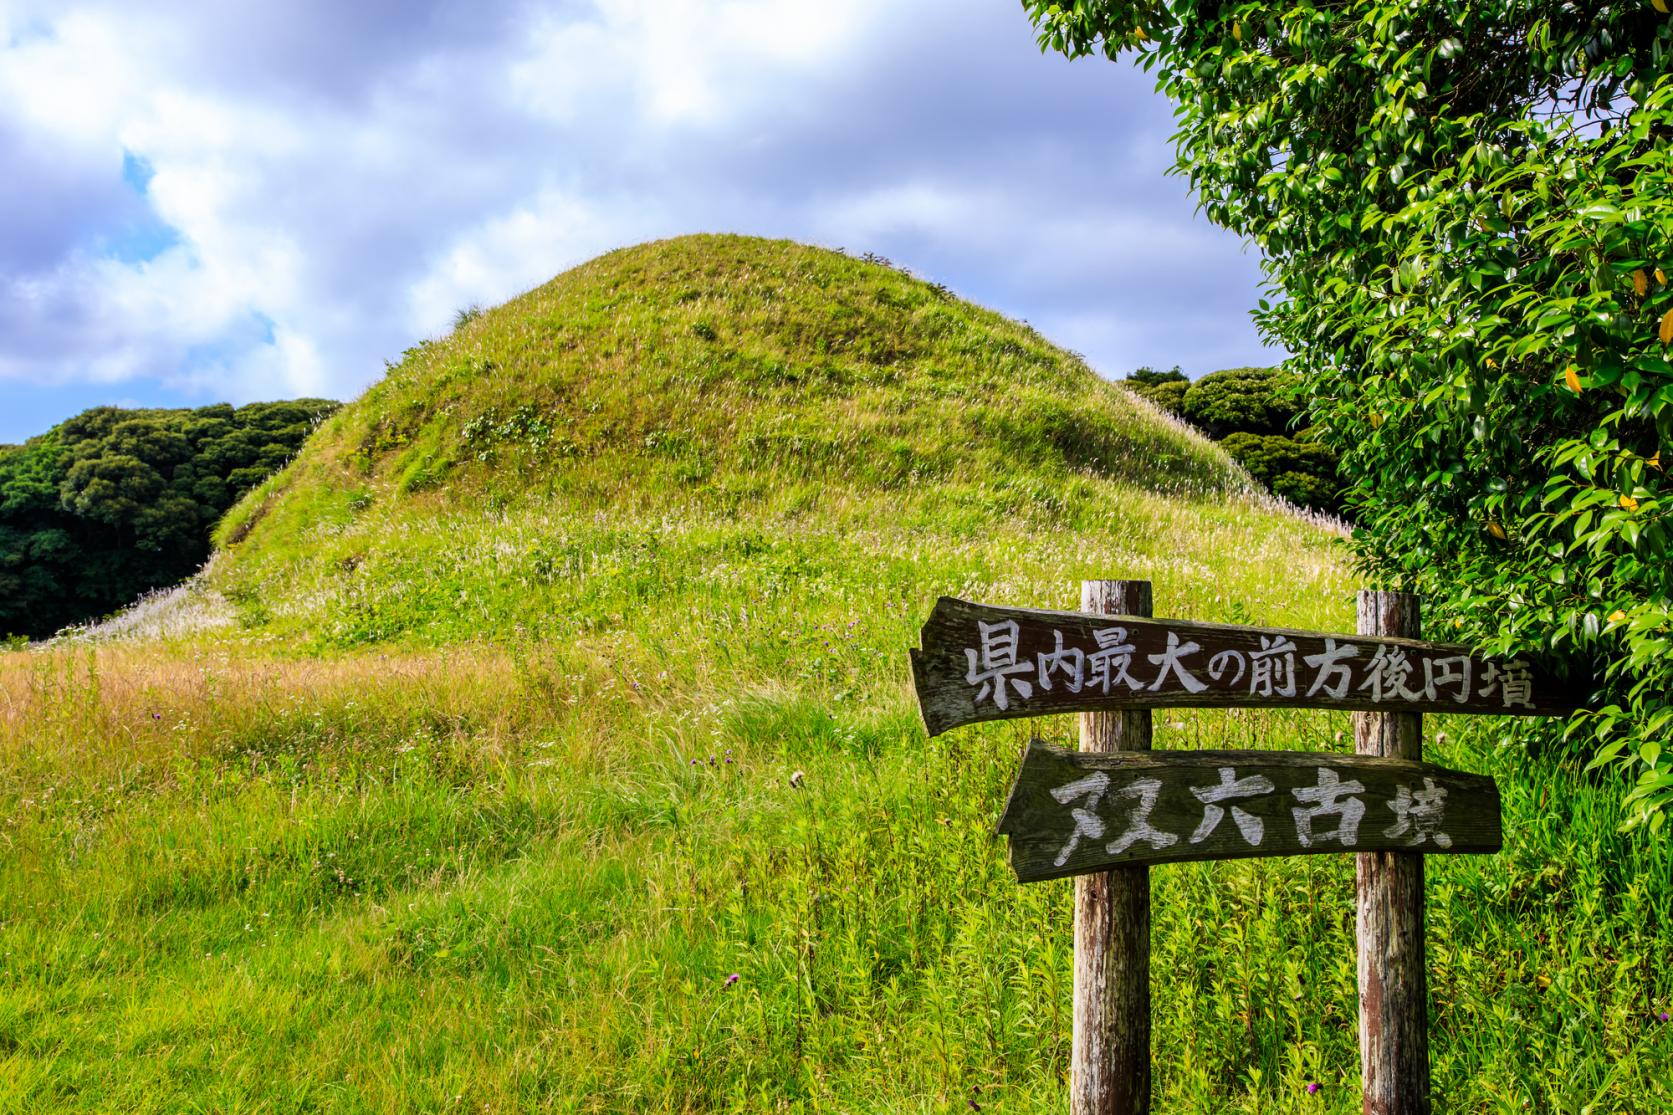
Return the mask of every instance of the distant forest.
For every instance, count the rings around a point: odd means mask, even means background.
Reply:
[[[1145,366],[1127,376],[1124,384],[1141,396],[1197,426],[1271,491],[1295,504],[1344,515],[1336,454],[1315,440],[1308,429],[1299,429],[1301,414],[1296,402],[1298,381],[1278,368],[1246,367],[1221,370],[1191,381],[1177,367],[1165,372]]]
[[[22,444],[0,446],[0,638],[43,638],[66,626],[102,617],[152,589],[182,580],[207,560],[211,527],[239,497],[288,462],[314,427],[341,405],[328,400],[304,399],[233,407],[225,404],[189,409],[93,408]]]

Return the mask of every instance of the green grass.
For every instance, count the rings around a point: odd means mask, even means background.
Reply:
[[[964,728],[930,741],[916,720],[903,653],[940,592],[1020,605],[1073,606],[1083,576],[1149,577],[1160,615],[1350,630],[1354,583],[1330,534],[1260,503],[1212,449],[1139,409],[1027,332],[883,268],[791,246],[708,237],[615,254],[466,324],[335,419],[297,462],[229,519],[212,581],[232,598],[240,625],[184,638],[0,654],[0,1111],[966,1112],[1063,1111],[1070,1008],[1070,883],[1016,885],[991,830],[1028,732],[1068,741],[1068,718]],[[1435,720],[1426,757],[1497,777],[1505,795],[1506,850],[1492,857],[1430,857],[1428,917],[1437,1111],[1648,1113],[1673,1108],[1673,977],[1673,852],[1616,828],[1618,788],[1530,762],[1498,723]],[[1156,1088],[1160,1112],[1357,1112],[1352,860],[1321,856],[1158,867],[1153,871]],[[1342,715],[1250,711],[1157,713],[1157,746],[1347,748]],[[715,342],[682,326],[686,314],[743,354],[779,350],[785,368],[809,367],[823,337],[837,387],[752,388],[736,360],[706,386],[715,407],[650,413]],[[1079,408],[1097,452],[1018,448],[1007,433]],[[946,315],[970,359],[959,365],[913,331]],[[844,333],[814,291],[885,309]],[[915,479],[886,450],[895,436],[940,465]],[[493,435],[490,461],[469,454],[465,430],[491,412]],[[562,322],[538,358],[514,359],[514,338]],[[863,353],[895,354],[890,384],[863,382]],[[1034,356],[993,371],[986,346],[1009,339]],[[803,444],[739,439],[774,422],[814,440]],[[662,381],[627,373],[676,352]],[[496,370],[455,371],[477,350]]]

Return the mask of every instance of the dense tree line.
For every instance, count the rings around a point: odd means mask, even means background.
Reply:
[[[65,626],[107,614],[146,591],[181,580],[207,559],[211,526],[240,497],[291,458],[313,427],[340,404],[323,400],[305,399],[234,407],[224,404],[193,409],[93,408],[20,445],[0,446],[0,636],[44,637]]]
[[[1336,454],[1314,439],[1310,430],[1297,428],[1301,421],[1296,378],[1279,368],[1244,367],[1216,371],[1191,382],[1177,367],[1166,372],[1144,367],[1129,375],[1124,382],[1136,393],[1199,427],[1272,492],[1298,505],[1336,513],[1342,511]]]

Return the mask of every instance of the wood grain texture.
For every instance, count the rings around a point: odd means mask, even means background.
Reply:
[[[1419,762],[1375,756],[1282,751],[1217,751],[1073,752],[1031,742],[997,828],[1009,838],[1010,862],[1021,883],[1101,871],[1115,865],[1412,848],[1422,853],[1492,853],[1502,846],[1500,796],[1492,779]]]
[[[1062,713],[1164,707],[1312,707],[1375,711],[1566,715],[1583,705],[1585,685],[1552,677],[1522,662],[1481,658],[1463,647],[1388,636],[1332,634],[1154,619],[1130,613],[1102,616],[982,605],[942,596],[921,630],[921,647],[910,654],[921,714],[931,736],[970,722]]]
[[[1356,856],[1356,881],[1360,1051],[1362,1066],[1362,1109],[1365,1115],[1428,1115],[1431,1110],[1428,1049],[1424,903],[1424,856],[1413,852],[1377,851]],[[1356,750],[1361,756],[1409,761],[1422,759],[1421,715],[1409,712],[1358,712],[1354,718]],[[1420,599],[1408,594],[1367,590],[1358,594],[1358,631],[1365,635],[1416,638],[1420,633]]]
[[[1070,1107],[1072,1115],[1148,1115],[1151,1105],[1150,1025],[1150,893],[1147,867],[1132,866],[1083,875],[1076,880],[1074,947],[1074,985]],[[1129,709],[1083,713],[1080,723],[1080,746],[1087,757],[1149,752],[1151,744],[1150,712]],[[1086,612],[1148,615],[1152,609],[1150,583],[1141,581],[1085,581],[1082,586],[1082,607]]]

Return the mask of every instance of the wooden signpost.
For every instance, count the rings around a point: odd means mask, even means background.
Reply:
[[[923,718],[931,736],[968,722],[1113,708],[1196,707],[1301,707],[1386,712],[1487,713],[1517,715],[1565,714],[1577,706],[1574,692],[1521,661],[1481,659],[1462,647],[1383,636],[1350,636],[1180,621],[993,607],[942,596],[922,629],[922,649],[910,653]]]
[[[1352,636],[1152,619],[1148,582],[1086,581],[1081,614],[993,607],[945,597],[938,601],[910,658],[920,707],[931,736],[970,722],[1070,712],[1082,713],[1080,752],[1031,744],[997,828],[1009,837],[1011,864],[1021,883],[1076,875],[1075,1001],[1071,1093],[1073,1115],[1138,1115],[1149,1111],[1149,863],[1336,852],[1356,852],[1363,1111],[1368,1115],[1426,1115],[1430,1112],[1423,918],[1423,855],[1498,851],[1502,842],[1499,795],[1491,779],[1420,762],[1422,712],[1563,715],[1581,706],[1580,693],[1523,661],[1483,658],[1462,647],[1418,641],[1418,598],[1399,593],[1361,592],[1357,633]],[[1150,707],[1329,707],[1355,710],[1355,755],[1260,751],[1150,751]]]
[[[1491,779],[1418,762],[1363,756],[1274,751],[1191,751],[1094,754],[1052,748],[1035,741],[1029,748],[996,831],[1009,837],[1011,865],[1021,883],[1058,878],[1118,865],[1351,851],[1495,852],[1501,847],[1499,794]]]

